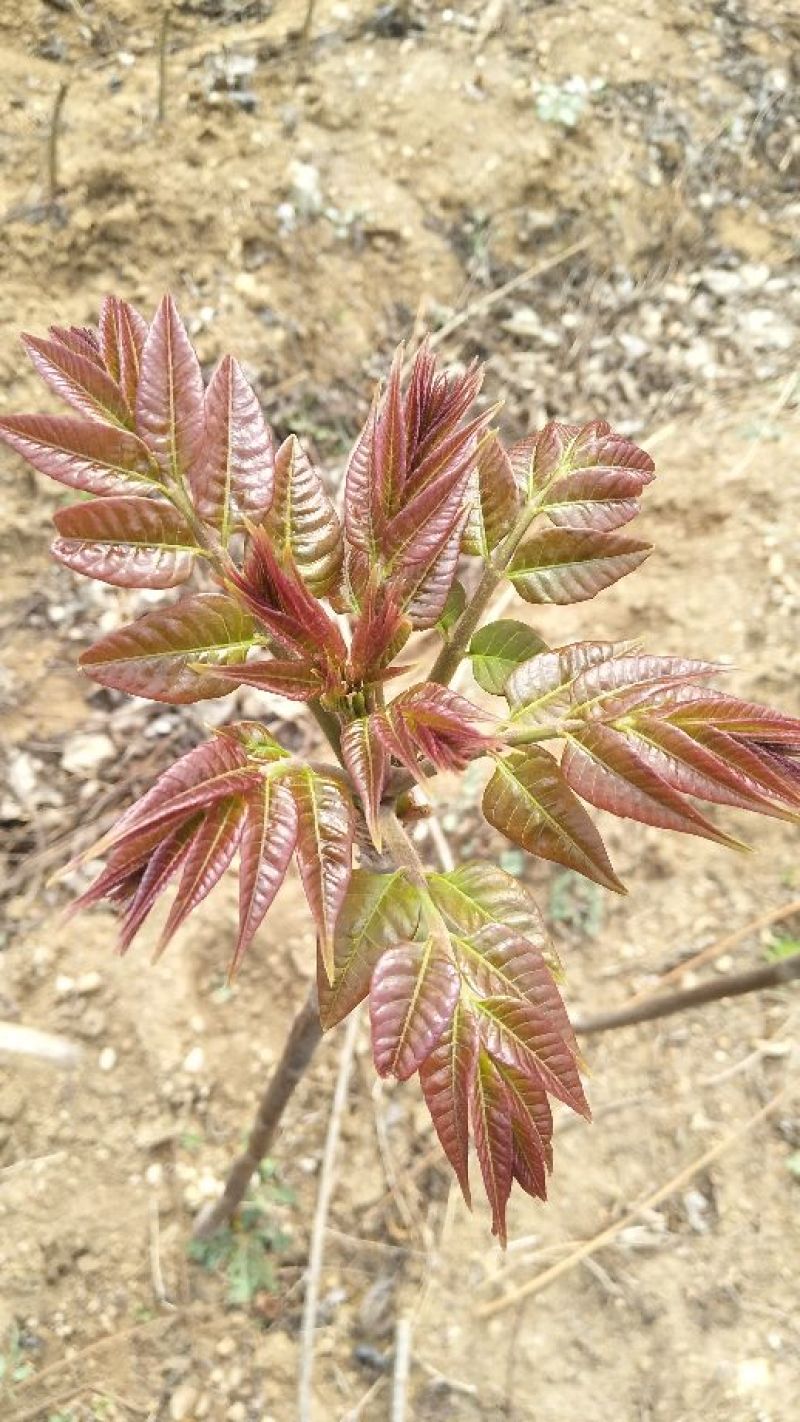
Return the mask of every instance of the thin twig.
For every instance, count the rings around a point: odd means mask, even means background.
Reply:
[[[431,336],[429,344],[433,348],[439,345],[452,334],[475,316],[483,314],[507,295],[589,248],[592,244],[593,239],[587,238],[570,245],[558,252],[529,267],[492,291],[477,299],[451,318]]]
[[[758,916],[730,934],[719,939],[664,973],[659,980],[659,988],[678,979],[686,973],[715,959],[757,931],[800,913],[800,899],[796,899],[787,904]],[[651,989],[644,989],[629,999],[629,1005],[648,999],[651,995]]]
[[[314,19],[315,7],[315,0],[307,0],[307,6],[304,21],[300,33],[300,40],[302,45],[307,48],[311,40]]]
[[[349,1017],[343,1043],[323,1154],[317,1198],[311,1237],[301,1332],[301,1350],[298,1393],[299,1422],[312,1422],[313,1409],[312,1390],[315,1332],[326,1226],[335,1177],[335,1163],[342,1116],[345,1107],[360,1017],[359,1011],[353,1011]]]
[[[57,207],[60,189],[59,174],[59,143],[62,114],[70,83],[66,80],[61,82],[57,91],[52,110],[48,138],[48,193],[50,206],[54,211]]]
[[[406,1422],[406,1409],[411,1358],[412,1326],[410,1315],[406,1313],[401,1315],[396,1322],[394,1363],[392,1393],[391,1422]]]
[[[749,1136],[755,1127],[776,1109],[788,1093],[790,1083],[787,1083],[761,1108],[739,1125],[736,1129],[695,1159],[643,1199],[616,1222],[576,1248],[570,1255],[499,1299],[478,1308],[475,1312],[480,1319],[487,1319],[531,1296],[540,1292],[583,1260],[608,1244],[624,1229],[636,1221],[642,1213],[655,1207],[687,1183],[698,1173],[706,1168],[744,1137]]]
[[[158,1303],[171,1309],[175,1307],[168,1299],[164,1282],[160,1251],[160,1226],[159,1209],[157,1197],[154,1193],[149,1200],[149,1258],[152,1284],[155,1297]]]
[[[728,997],[738,996],[782,985],[800,977],[800,953],[744,973],[728,975],[670,995],[653,997],[637,1003],[630,1003],[620,1009],[573,1021],[574,1032],[584,1036],[657,1019]]]
[[[159,30],[158,49],[158,85],[157,122],[161,124],[165,121],[166,110],[168,75],[167,55],[169,35],[172,15],[170,3],[166,3],[163,8]]]
[[[46,1061],[63,1068],[74,1066],[81,1057],[81,1049],[79,1045],[61,1036],[15,1023],[0,1022],[0,1053],[19,1055]]]

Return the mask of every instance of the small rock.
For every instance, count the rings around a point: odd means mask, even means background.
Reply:
[[[183,1061],[183,1070],[191,1074],[196,1074],[203,1070],[205,1063],[205,1056],[203,1048],[198,1045],[190,1049]]]
[[[85,733],[72,736],[61,758],[62,767],[69,773],[82,774],[94,770],[103,763],[115,757],[117,753],[114,743],[107,735],[100,733]]]
[[[184,1422],[192,1413],[199,1396],[198,1389],[192,1384],[187,1382],[179,1385],[173,1393],[169,1403],[169,1416],[172,1422]]]
[[[104,1072],[109,1072],[113,1070],[117,1062],[117,1053],[113,1047],[107,1046],[100,1053],[98,1063],[100,1070]]]
[[[247,1408],[243,1402],[237,1401],[232,1404],[227,1410],[226,1415],[228,1422],[246,1422],[247,1414]]]
[[[230,1336],[225,1336],[217,1343],[216,1350],[217,1355],[223,1358],[232,1357],[237,1349],[236,1340]]]

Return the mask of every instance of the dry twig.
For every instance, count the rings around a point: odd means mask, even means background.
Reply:
[[[669,1197],[746,1136],[781,1104],[789,1089],[788,1082],[761,1108],[743,1122],[739,1126],[649,1194],[618,1220],[589,1240],[582,1243],[565,1258],[499,1299],[479,1307],[476,1312],[478,1318],[487,1319],[531,1296],[540,1292],[561,1276],[608,1244],[624,1229],[635,1222],[643,1212],[653,1208]]]
[[[312,1422],[312,1390],[314,1342],[325,1234],[335,1175],[335,1162],[342,1116],[345,1107],[357,1034],[360,1022],[360,1014],[356,1009],[349,1017],[342,1048],[323,1155],[317,1199],[311,1237],[302,1323],[298,1397],[299,1411],[299,1422]]]

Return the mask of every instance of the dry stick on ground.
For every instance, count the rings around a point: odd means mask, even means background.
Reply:
[[[57,91],[52,111],[48,137],[48,193],[50,206],[53,211],[57,210],[60,187],[59,178],[59,142],[62,113],[69,87],[68,81],[62,81]]]
[[[391,1422],[406,1422],[406,1408],[411,1359],[412,1325],[409,1313],[404,1313],[397,1319],[395,1333],[395,1350],[392,1393]]]
[[[717,940],[663,974],[659,981],[659,988],[682,977],[685,973],[713,960],[757,931],[800,913],[800,899],[796,899],[787,904],[758,916],[730,934]],[[629,1006],[650,998],[652,990],[646,989],[629,999]]]
[[[627,1004],[620,1009],[573,1021],[573,1028],[579,1035],[588,1035],[657,1019],[714,1001],[782,985],[800,977],[800,953],[746,972],[730,975],[672,994]]]
[[[222,1196],[213,1205],[198,1216],[192,1236],[198,1239],[207,1238],[228,1221],[244,1197],[252,1176],[269,1149],[287,1104],[308,1066],[322,1035],[316,989],[314,984],[294,1020],[283,1052],[259,1105],[258,1112],[245,1149],[232,1165]]]
[[[315,1332],[325,1233],[334,1180],[335,1161],[342,1115],[345,1107],[360,1017],[357,1010],[350,1015],[342,1048],[324,1149],[310,1247],[302,1325],[298,1396],[299,1422],[312,1422],[312,1387]]]
[[[610,1242],[624,1229],[635,1222],[642,1212],[653,1208],[673,1194],[743,1138],[749,1136],[755,1127],[776,1109],[787,1095],[791,1083],[787,1083],[761,1108],[720,1141],[690,1163],[643,1199],[616,1222],[576,1248],[569,1256],[501,1298],[478,1308],[475,1313],[479,1319],[487,1319],[537,1293]]]
[[[158,85],[157,122],[160,124],[164,122],[166,114],[167,82],[168,77],[167,58],[167,51],[171,19],[171,4],[165,4],[162,14],[159,32],[158,49]]]

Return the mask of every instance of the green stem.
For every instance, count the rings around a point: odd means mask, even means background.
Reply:
[[[505,575],[514,553],[540,510],[540,500],[524,505],[511,530],[498,546],[486,564],[484,571],[475,593],[453,628],[449,642],[442,648],[431,669],[429,680],[445,685],[449,683],[467,651],[470,642],[499,584]]]

